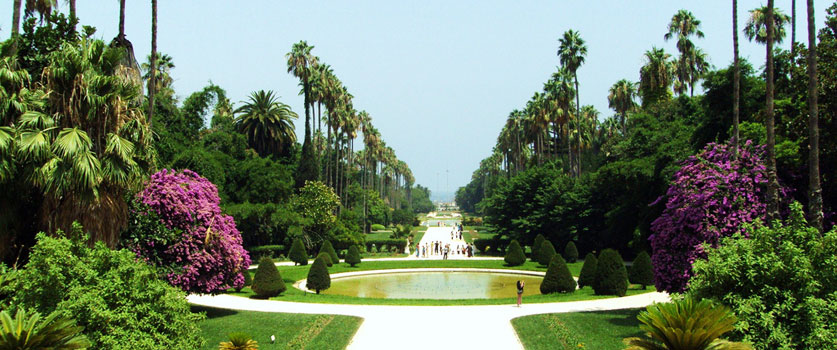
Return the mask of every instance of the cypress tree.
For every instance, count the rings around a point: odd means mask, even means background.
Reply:
[[[359,251],[359,250],[356,245],[353,245],[349,247],[348,252],[346,256],[345,262],[349,264],[353,267],[361,262],[361,257]]]
[[[325,263],[328,267],[332,267],[333,265],[333,263],[329,254],[325,252],[322,252],[318,254],[317,259],[321,259],[322,258]]]
[[[286,286],[281,276],[272,259],[265,257],[259,261],[259,265],[253,279],[251,288],[256,295],[262,298],[269,298],[280,294],[286,290]]]
[[[647,285],[652,285],[654,283],[652,263],[649,254],[643,250],[636,258],[633,263],[629,275],[629,281],[632,283],[641,285],[643,290],[645,290]]]
[[[330,286],[330,277],[325,260],[329,256],[322,254],[317,257],[310,268],[307,276],[306,287],[311,290],[315,290],[318,295],[321,290],[327,290]]]
[[[542,234],[538,234],[535,238],[533,243],[531,247],[531,255],[530,257],[531,261],[535,262],[539,262],[539,257],[538,257],[541,246],[545,240],[545,238]]]
[[[522,248],[517,240],[512,240],[509,245],[504,260],[508,266],[518,266],[523,264],[526,260],[525,254]]]
[[[549,240],[545,240],[541,246],[538,255],[538,262],[544,266],[548,266],[552,258],[556,253],[556,251],[553,245]]]
[[[308,254],[301,240],[298,238],[293,241],[291,248],[289,252],[289,259],[295,263],[295,265],[308,265]]]
[[[576,290],[576,282],[573,278],[564,259],[560,255],[555,254],[550,262],[544,278],[541,284],[540,290],[542,294],[557,293],[570,293]]]
[[[591,286],[595,280],[598,259],[596,257],[594,253],[588,253],[585,258],[584,263],[582,267],[578,281],[579,288],[582,288],[586,286]]]
[[[328,254],[331,259],[332,264],[339,263],[339,258],[330,241],[329,240],[325,240],[321,247],[321,248],[319,252],[321,254],[324,252]]]
[[[611,295],[624,296],[628,287],[627,274],[623,259],[617,251],[613,249],[604,249],[599,257],[597,264],[596,277],[593,284],[593,288],[596,295]]]
[[[565,260],[569,263],[573,263],[577,262],[578,256],[578,251],[573,241],[569,241],[565,247],[564,252],[564,256]]]

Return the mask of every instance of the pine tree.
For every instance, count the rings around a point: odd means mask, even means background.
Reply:
[[[578,281],[579,288],[582,288],[586,286],[592,286],[595,279],[596,272],[598,259],[596,257],[594,253],[588,253],[585,258],[584,263],[582,267]]]
[[[331,279],[324,259],[329,258],[324,253],[316,258],[309,271],[307,276],[306,287],[311,290],[315,290],[318,295],[321,291],[329,288]]]
[[[576,290],[576,282],[573,278],[564,259],[560,255],[555,254],[550,262],[544,278],[541,284],[540,290],[542,294],[556,293],[570,293]]]
[[[596,277],[593,284],[593,288],[596,295],[616,295],[621,297],[625,295],[628,287],[627,274],[623,259],[617,251],[613,249],[604,249],[599,257],[597,264]]]
[[[286,290],[286,287],[282,278],[272,259],[265,257],[259,261],[259,265],[253,279],[251,288],[256,295],[262,298],[269,298],[280,294]]]
[[[649,254],[643,250],[636,258],[633,262],[629,275],[629,281],[632,283],[641,285],[643,290],[646,289],[646,285],[653,285],[654,283],[652,263]]]
[[[339,262],[339,258],[330,241],[329,240],[325,240],[320,249],[319,254],[321,254],[324,252],[328,254],[331,259],[332,264],[340,263]]]
[[[289,259],[297,265],[308,265],[308,255],[306,250],[301,240],[298,238],[293,241],[291,248],[289,252]]]
[[[533,243],[531,247],[531,255],[530,257],[532,262],[537,262],[539,261],[539,257],[538,256],[541,246],[545,240],[545,238],[542,234],[538,234],[535,238]]]
[[[509,245],[504,260],[508,266],[518,266],[524,264],[526,259],[522,248],[517,240],[512,240]]]
[[[578,256],[578,251],[573,241],[569,241],[565,247],[564,252],[564,256],[565,260],[569,263],[573,263],[577,262]]]
[[[353,245],[349,247],[348,252],[346,256],[345,262],[349,264],[353,267],[361,262],[361,258],[358,247],[355,245]]]
[[[549,240],[545,240],[541,246],[539,250],[538,257],[538,262],[544,266],[548,266],[552,258],[556,253],[556,251],[553,245]]]
[[[327,252],[321,252],[317,255],[317,259],[318,259],[322,258],[325,263],[328,267],[332,267],[334,263],[332,262],[331,257]]]

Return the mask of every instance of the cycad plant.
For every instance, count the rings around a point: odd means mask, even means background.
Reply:
[[[5,311],[0,312],[0,350],[54,349],[58,350],[81,349],[86,349],[92,345],[81,332],[83,328],[75,325],[75,322],[71,319],[60,317],[56,311],[43,318],[37,312],[27,316],[25,310],[19,309],[13,318]]]
[[[228,335],[230,341],[226,342],[221,342],[219,345],[219,350],[254,350],[259,348],[257,341],[253,340],[250,335],[245,333],[237,332]]]
[[[648,306],[646,311],[641,312],[637,317],[641,324],[640,329],[646,332],[645,337],[632,337],[624,339],[624,343],[629,346],[625,350],[736,350],[753,349],[749,344],[719,339],[720,336],[732,330],[737,319],[730,309],[722,305],[716,305],[711,300],[705,299],[697,301],[690,297],[668,303],[656,304]]]

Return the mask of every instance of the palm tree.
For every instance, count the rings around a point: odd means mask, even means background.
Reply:
[[[677,92],[682,94],[687,86],[692,90],[691,94],[693,97],[693,86],[702,73],[692,67],[696,64],[696,49],[694,43],[689,39],[693,35],[699,38],[703,38],[704,34],[700,29],[701,21],[697,19],[690,11],[684,10],[679,10],[672,18],[668,26],[668,32],[663,37],[667,41],[677,35],[677,41],[676,45],[680,55],[678,62],[678,70],[677,78],[680,83],[680,87]]]
[[[739,125],[740,103],[740,69],[739,56],[738,33],[737,4],[737,0],[732,0],[733,14],[733,33],[734,55],[734,77],[733,100],[733,135],[734,157],[737,158],[739,151]]]
[[[257,341],[253,340],[248,334],[242,333],[232,333],[228,335],[230,341],[226,342],[221,342],[219,345],[219,350],[257,350],[259,347]]]
[[[577,31],[568,30],[559,41],[560,43],[558,54],[561,64],[571,72],[574,78],[576,94],[576,116],[580,115],[580,108],[578,83],[577,72],[578,68],[584,63],[587,52],[587,48],[584,41]],[[580,175],[580,162],[577,171],[576,176]],[[579,151],[580,152],[580,144]]]
[[[564,68],[560,68],[557,72],[553,73],[550,80],[545,86],[545,90],[548,94],[548,99],[552,102],[551,111],[553,115],[550,119],[553,122],[555,130],[555,147],[556,157],[559,152],[559,137],[562,128],[565,129],[572,117],[572,102],[575,96],[576,92],[573,86],[573,76]],[[565,138],[567,142],[568,158],[568,162],[572,163],[572,154],[570,151],[569,138]]]
[[[58,316],[60,312],[54,311],[44,318],[37,312],[27,315],[26,311],[21,308],[15,314],[14,318],[10,317],[7,311],[0,311],[0,348],[9,349],[53,349],[58,350],[87,349],[92,345],[82,333],[83,327],[76,326],[74,320]]]
[[[155,88],[155,95],[173,96],[174,92],[171,87],[173,83],[173,79],[171,76],[171,70],[176,67],[173,62],[172,57],[166,54],[160,54],[158,53],[156,61],[156,76],[154,80]],[[148,61],[141,64],[142,69],[145,73],[142,78],[146,83],[146,88],[150,91],[152,82],[151,77],[151,54],[147,58]]]
[[[288,72],[301,80],[303,86],[305,117],[305,133],[302,150],[302,156],[300,160],[295,183],[297,188],[301,188],[306,181],[317,180],[319,176],[320,169],[318,157],[312,148],[311,142],[310,117],[309,108],[311,101],[311,94],[309,80],[311,74],[311,70],[317,65],[317,61],[311,53],[313,46],[308,45],[304,40],[294,44],[291,51],[286,55],[288,68]]]
[[[32,17],[34,13],[38,13],[39,17],[39,21],[42,23],[44,19],[49,17],[53,9],[53,8],[57,7],[57,0],[26,0],[25,7],[25,17]]]
[[[743,30],[745,35],[749,41],[754,41],[762,44],[766,44],[768,39],[767,28],[768,23],[766,14],[768,13],[769,5],[766,7],[761,7],[749,11],[750,15]],[[786,35],[785,26],[791,19],[779,9],[773,8],[773,25],[774,30],[772,35],[774,43],[781,43]]]
[[[636,84],[625,79],[623,79],[616,82],[609,90],[608,101],[609,107],[614,109],[620,117],[620,122],[622,133],[623,135],[627,135],[626,126],[627,112],[636,108],[636,104],[634,100],[637,92]]]
[[[247,136],[249,145],[262,157],[266,157],[272,154],[280,154],[287,151],[296,141],[293,122],[298,116],[288,105],[281,103],[272,91],[261,90],[253,93],[249,96],[249,101],[235,111],[238,116],[236,120],[236,125],[240,132]]]
[[[20,15],[22,3],[22,0],[13,0],[13,15],[11,33],[11,37],[15,37],[19,35],[20,19]]]
[[[819,151],[818,108],[818,90],[817,59],[816,32],[814,16],[814,7],[813,0],[807,0],[808,49],[807,55],[808,77],[808,96],[809,118],[808,130],[809,138],[809,190],[808,194],[809,204],[808,212],[809,220],[821,233],[823,229],[823,215],[822,208],[823,204],[821,184],[820,185]]]
[[[640,329],[647,333],[642,337],[633,337],[624,339],[624,343],[629,346],[625,350],[739,350],[752,349],[751,345],[744,343],[731,342],[718,337],[732,330],[737,320],[735,316],[727,307],[720,305],[714,305],[711,300],[704,299],[699,302],[689,297],[668,303],[654,303],[636,317],[641,322]]]
[[[670,55],[660,48],[654,47],[645,53],[646,63],[640,68],[640,79],[639,90],[642,100],[642,106],[647,107],[669,98],[670,94],[669,87],[671,86],[674,76],[674,65],[670,60]]]
[[[151,38],[150,81],[156,82],[157,66],[157,0],[151,0],[152,8],[152,17],[151,32],[152,36]],[[149,103],[148,118],[147,118],[149,125],[152,125],[155,105],[156,84],[150,84],[149,89]]]

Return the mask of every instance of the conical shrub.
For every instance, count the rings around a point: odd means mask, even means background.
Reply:
[[[544,266],[548,266],[552,258],[556,253],[556,251],[553,245],[549,240],[545,240],[540,248],[538,260],[539,263]]]
[[[336,252],[333,247],[332,243],[329,240],[325,240],[321,247],[319,252],[320,254],[324,252],[326,253],[330,256],[332,264],[340,263],[339,262],[339,258]]]
[[[330,276],[326,265],[325,259],[328,258],[326,254],[322,254],[317,257],[309,270],[307,277],[306,286],[309,290],[315,290],[318,295],[321,291],[330,288]]]
[[[245,269],[242,273],[242,274],[244,278],[244,283],[242,286],[238,287],[235,288],[236,292],[240,292],[242,288],[248,286],[252,285],[252,276],[248,269]]]
[[[596,277],[593,284],[594,294],[601,295],[610,295],[625,296],[628,284],[627,277],[627,272],[621,256],[615,249],[604,249],[598,259]]]
[[[523,264],[526,260],[525,254],[522,248],[517,240],[512,240],[509,245],[504,260],[508,266],[518,266]]]
[[[332,263],[331,256],[326,252],[322,252],[316,257],[319,258],[317,259],[322,258],[325,263],[327,266],[328,267],[332,267],[333,265],[333,261]]]
[[[578,251],[573,241],[569,241],[565,247],[564,252],[564,259],[569,263],[574,263],[577,261],[578,257]]]
[[[646,289],[646,285],[654,285],[654,278],[652,264],[649,254],[643,250],[634,260],[629,273],[629,281],[632,283],[641,285],[643,290]]]
[[[569,293],[575,291],[576,287],[576,282],[571,274],[565,261],[560,255],[555,254],[550,262],[544,278],[540,286],[540,290],[542,294],[557,293]]]
[[[289,252],[289,259],[297,265],[308,265],[308,254],[301,240],[298,238],[293,241],[291,248]]]
[[[588,253],[586,256],[579,276],[578,283],[579,288],[582,288],[586,286],[592,286],[595,279],[597,268],[597,264],[598,260],[594,253]]]
[[[349,264],[353,267],[361,262],[361,258],[359,250],[357,246],[353,245],[349,247],[348,252],[346,256],[345,262]]]
[[[275,265],[273,260],[267,257],[263,257],[259,262],[259,265],[253,278],[251,288],[258,297],[267,298],[279,295],[287,289],[278,270]]]
[[[530,259],[534,262],[538,262],[539,260],[539,253],[541,246],[545,240],[545,238],[542,234],[538,234],[535,238],[533,243],[531,247],[531,254]]]

